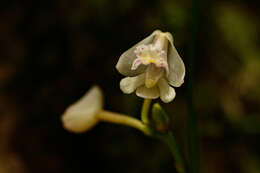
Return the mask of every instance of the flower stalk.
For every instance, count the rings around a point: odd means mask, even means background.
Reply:
[[[104,110],[101,110],[97,115],[98,119],[101,121],[117,124],[119,124],[129,126],[137,129],[143,132],[147,135],[151,134],[150,133],[150,132],[146,125],[139,120],[135,118],[122,114],[117,113]]]
[[[186,173],[186,169],[184,159],[180,151],[176,141],[172,133],[173,132],[169,132],[165,137],[164,135],[164,142],[168,145],[175,160],[176,164],[175,163],[176,168],[179,173]]]
[[[150,99],[144,99],[143,105],[142,106],[141,115],[141,119],[144,124],[149,124],[149,111],[150,105],[152,100]]]
[[[200,173],[200,153],[199,149],[198,132],[197,124],[196,120],[196,116],[194,108],[193,99],[193,83],[194,83],[193,79],[194,65],[194,61],[196,54],[196,47],[198,24],[198,0],[193,0],[192,14],[191,37],[191,42],[189,50],[188,69],[189,69],[188,78],[188,94],[187,98],[188,114],[187,120],[188,128],[189,158],[190,170],[191,173]]]

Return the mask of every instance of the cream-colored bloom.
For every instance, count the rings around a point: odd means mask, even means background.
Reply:
[[[98,86],[93,86],[82,98],[67,108],[63,115],[62,116],[62,122],[65,129],[72,132],[76,133],[80,133],[89,130],[99,122],[98,114],[101,110],[102,112],[103,104],[103,94],[101,90]]]
[[[136,91],[137,96],[148,99],[155,99],[160,97],[163,102],[167,103],[173,100],[176,94],[174,88],[170,86],[178,87],[182,85],[184,81],[185,71],[185,67],[183,62],[173,44],[173,39],[172,35],[168,32],[164,33],[158,30],[156,30],[149,36],[125,52],[121,55],[117,64],[116,67],[119,72],[127,77],[123,78],[120,83],[120,88],[124,93],[129,94]]]

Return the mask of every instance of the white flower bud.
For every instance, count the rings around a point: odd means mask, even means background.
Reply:
[[[62,118],[63,127],[67,130],[75,133],[79,133],[84,132],[90,129],[94,126],[99,122],[99,120],[97,116],[100,111],[102,110],[103,104],[103,94],[101,90],[98,86],[93,86],[83,97],[73,104],[69,106],[63,114],[61,120]]]

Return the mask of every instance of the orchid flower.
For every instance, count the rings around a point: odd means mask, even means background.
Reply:
[[[121,55],[118,62],[116,66],[117,69],[122,75],[127,76],[120,81],[120,88],[124,93],[128,94],[132,93],[136,91],[137,96],[147,99],[155,99],[160,97],[163,102],[167,103],[173,100],[176,94],[174,88],[171,86],[177,87],[181,86],[184,81],[185,72],[185,68],[184,64],[177,51],[173,43],[173,39],[172,35],[168,32],[162,32],[159,30],[157,30],[143,40],[132,47],[125,52]]]

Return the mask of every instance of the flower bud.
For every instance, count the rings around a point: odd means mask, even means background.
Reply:
[[[86,131],[90,129],[96,125],[99,121],[98,117],[98,113],[102,110],[103,104],[103,94],[101,90],[98,86],[93,86],[82,98],[67,108],[65,112],[63,113],[62,118],[63,127],[67,130],[71,132],[77,133],[81,133]]]
[[[168,131],[169,121],[168,115],[166,113],[161,107],[159,104],[160,103],[155,103],[152,108],[152,122],[153,128],[157,131],[161,132],[162,133],[166,133]]]

